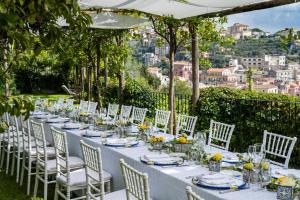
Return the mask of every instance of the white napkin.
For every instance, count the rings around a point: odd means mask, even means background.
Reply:
[[[100,132],[97,131],[87,130],[85,133],[86,137],[87,136],[93,137],[100,136]]]
[[[62,126],[65,128],[80,128],[81,125],[78,123],[66,123]]]
[[[211,185],[220,186],[239,186],[243,184],[243,181],[238,179],[232,178],[228,176],[223,174],[217,173],[218,174],[206,175],[201,177],[200,180],[203,183]]]
[[[144,155],[144,158],[150,161],[152,161],[154,159],[160,159],[169,158],[171,157],[167,154],[163,153],[161,154],[150,154]]]
[[[129,141],[127,139],[123,139],[111,138],[112,139],[107,139],[106,142],[108,144],[117,144],[124,145],[128,143]]]

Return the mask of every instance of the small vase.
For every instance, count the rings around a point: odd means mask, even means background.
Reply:
[[[277,194],[277,199],[280,200],[290,200],[294,199],[294,188],[290,186],[284,186],[278,185]]]
[[[218,172],[220,172],[221,168],[221,162],[220,161],[216,161],[210,160],[209,163],[209,171]]]
[[[252,170],[248,170],[244,169],[243,172],[243,181],[246,183],[254,183],[255,181],[255,172]]]
[[[163,146],[163,142],[153,142],[152,144],[153,150],[162,150]]]
[[[175,153],[176,152],[183,152],[181,153],[188,151],[189,148],[192,147],[192,144],[186,144],[174,143],[173,145]]]

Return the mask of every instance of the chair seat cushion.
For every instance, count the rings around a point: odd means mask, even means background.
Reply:
[[[77,170],[70,172],[70,183],[68,183],[72,186],[85,186],[86,184],[86,176],[85,169],[81,169]],[[103,170],[103,174],[104,182],[106,182],[110,181],[112,176],[108,172],[104,171]],[[62,176],[57,177],[57,181],[64,184],[68,184],[67,183],[66,177],[61,175]],[[94,178],[98,176],[97,175],[95,172],[95,175],[93,175]]]
[[[122,190],[121,190],[113,192],[106,194],[105,193],[104,200],[126,200],[126,190],[124,189]],[[130,194],[130,200],[138,200],[137,198]],[[152,199],[151,197],[150,200]]]
[[[53,147],[47,147],[47,151],[46,149],[47,155],[49,157],[55,157],[55,148]],[[36,156],[37,154],[37,149],[33,147],[30,152],[32,154],[30,155]],[[42,152],[42,150],[43,149],[39,148],[39,152]],[[28,150],[24,150],[27,152],[28,152]]]
[[[83,160],[78,157],[74,157],[73,156],[69,157],[69,164],[71,169],[77,169],[82,168],[84,164]],[[47,163],[47,170],[51,172],[56,171],[56,159],[52,159],[54,160],[48,160]]]

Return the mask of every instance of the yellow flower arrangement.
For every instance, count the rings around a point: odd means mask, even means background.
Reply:
[[[277,180],[279,185],[284,186],[291,187],[295,187],[297,184],[297,180],[293,179],[295,178],[284,176],[281,177],[277,179],[279,180]]]
[[[121,119],[117,121],[116,124],[120,126],[124,126],[128,124],[128,120],[126,119]]]
[[[223,157],[224,156],[220,153],[215,153],[215,154],[211,156],[209,160],[217,161],[221,161]]]
[[[148,129],[149,129],[149,125],[145,124],[139,124],[138,127],[138,129],[142,131]]]
[[[80,112],[79,115],[82,116],[88,116],[88,113],[86,112]]]
[[[100,119],[96,119],[95,122],[96,125],[99,126],[104,125],[105,124],[104,120]]]
[[[162,136],[159,137],[153,136],[151,137],[150,137],[149,141],[152,143],[160,142],[164,142],[165,140],[166,139]]]
[[[176,137],[176,142],[180,144],[192,144],[193,142],[189,140],[188,140],[186,135],[183,135],[181,136],[177,138]]]

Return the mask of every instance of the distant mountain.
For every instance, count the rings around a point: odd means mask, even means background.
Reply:
[[[262,10],[254,11],[238,14],[228,16],[228,27],[235,23],[241,23],[246,24],[250,26],[250,28],[258,28],[264,31],[274,33],[280,30],[287,28],[295,28],[300,30],[300,3],[295,3],[287,5],[273,8],[271,8]]]

